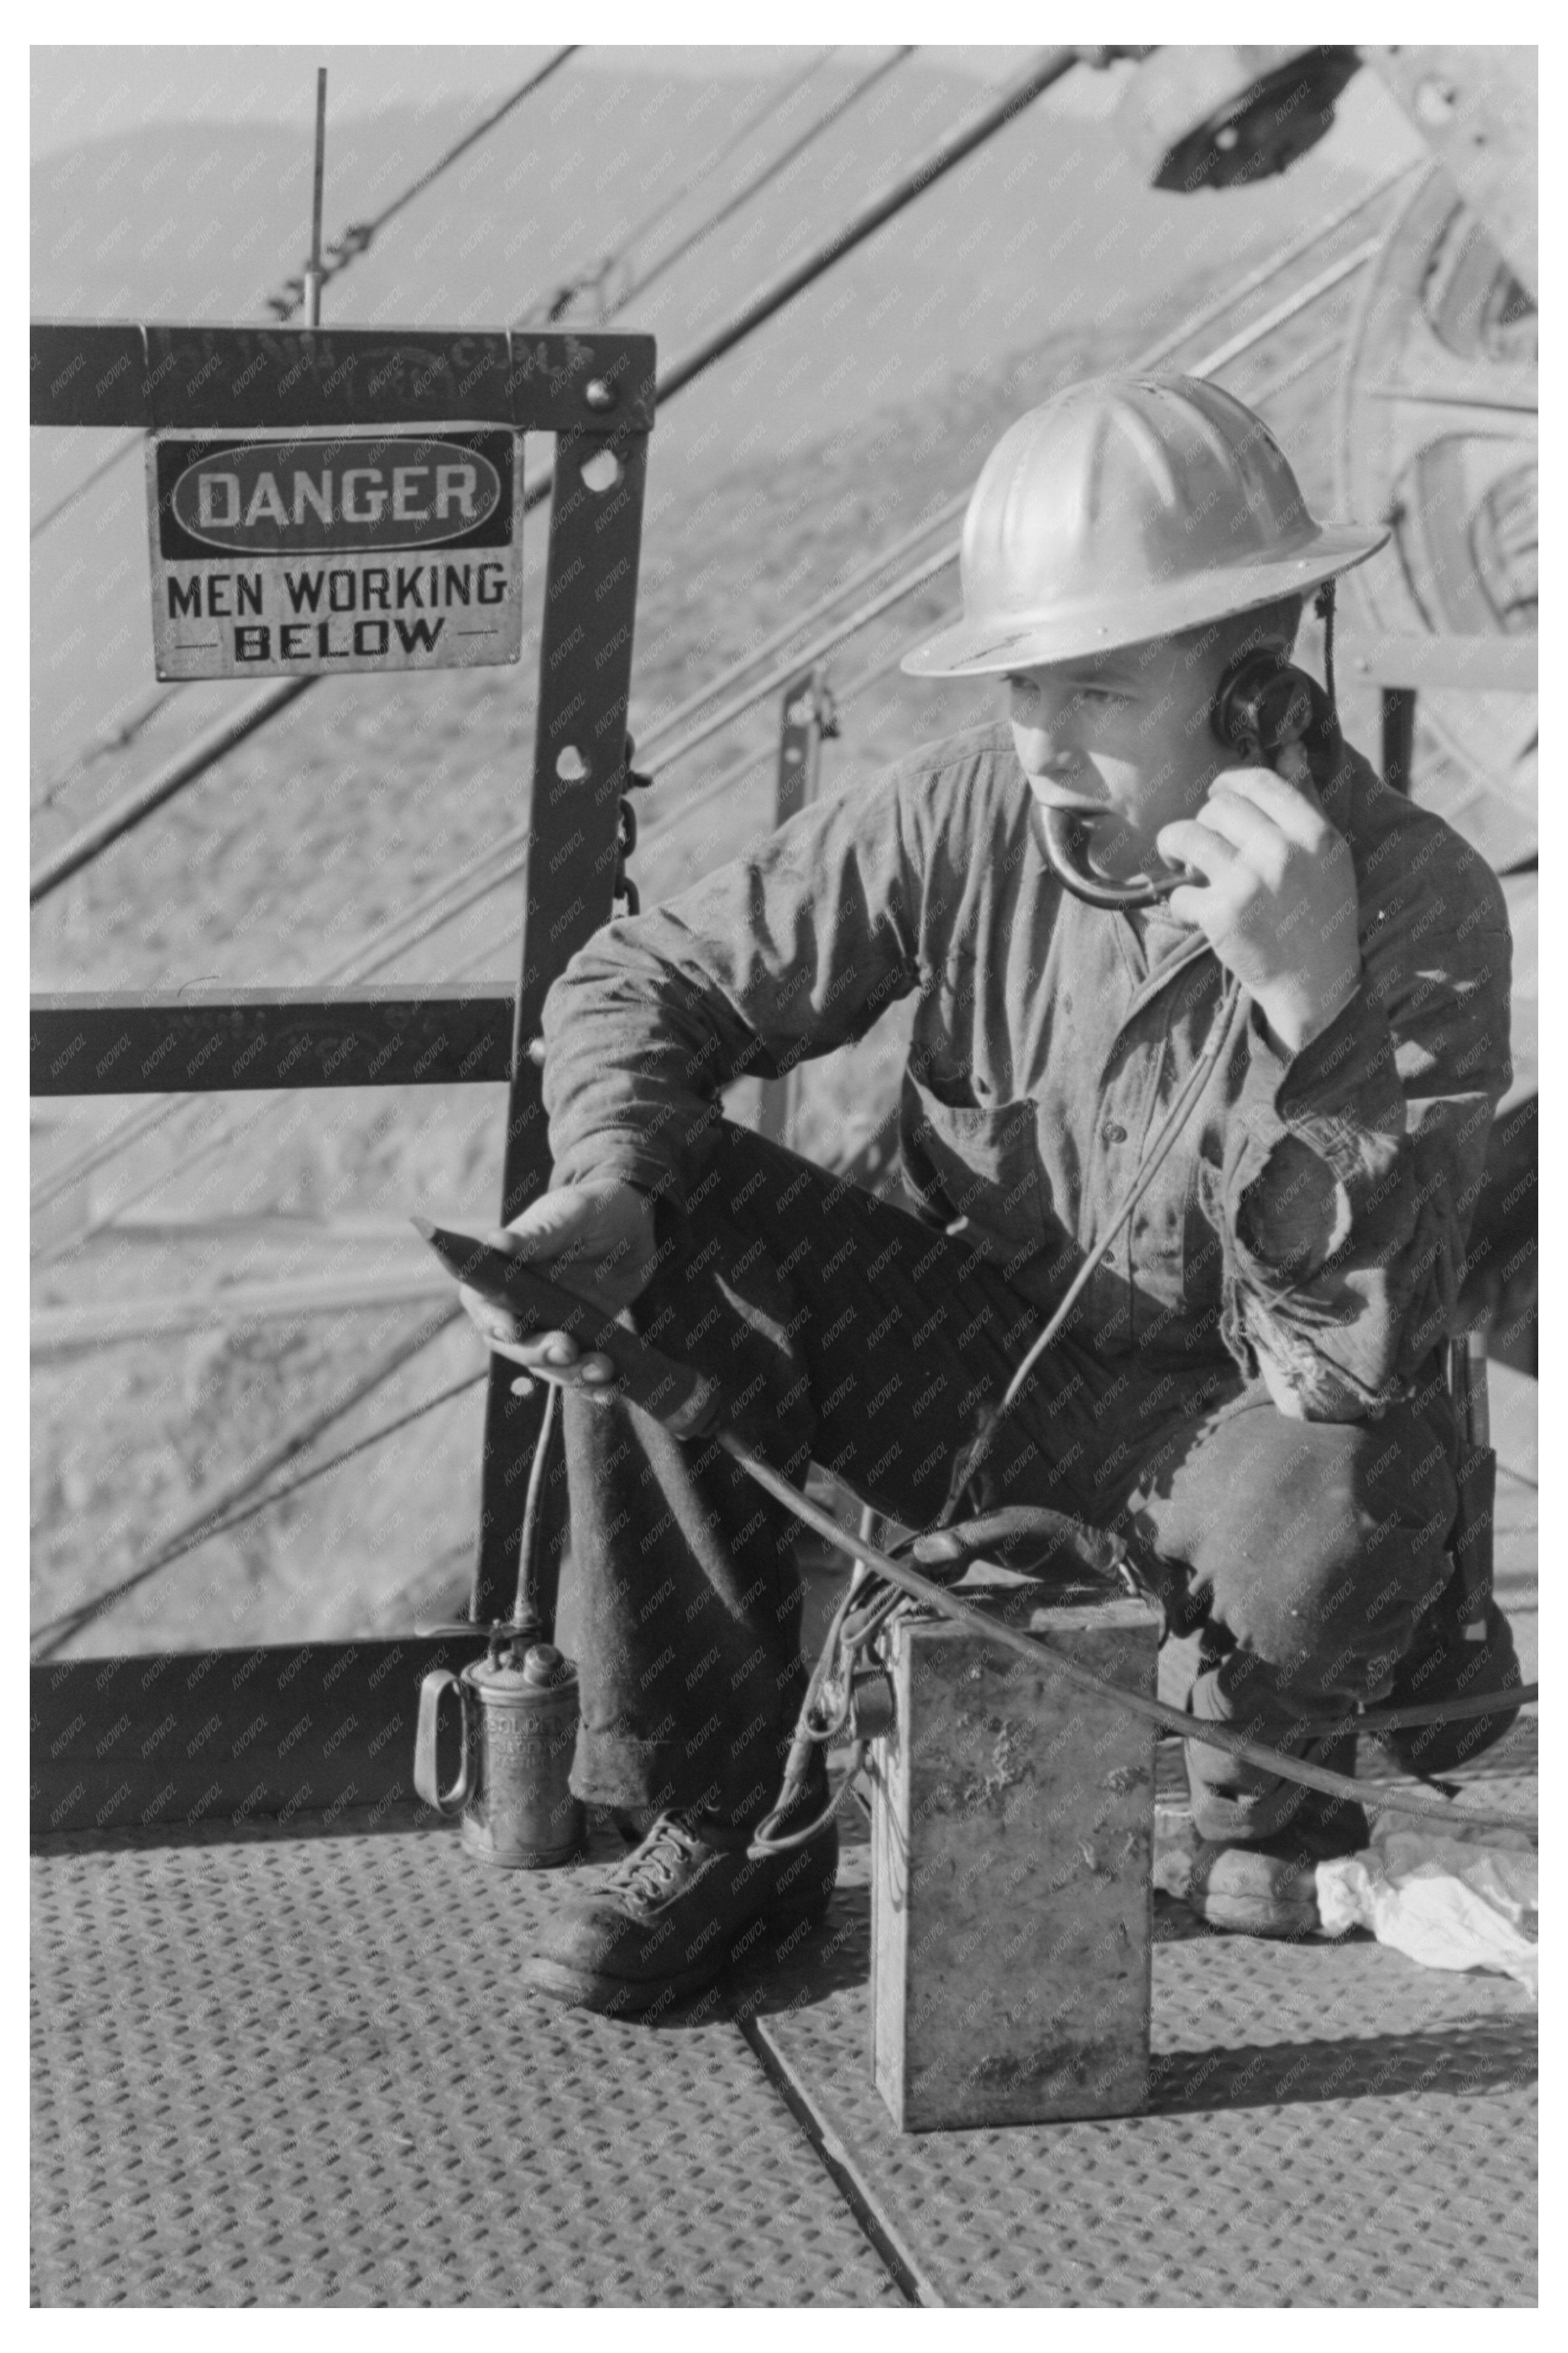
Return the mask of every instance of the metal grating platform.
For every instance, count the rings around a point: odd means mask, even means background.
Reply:
[[[95,1851],[65,1840],[35,1862],[34,2300],[49,2306],[901,2305],[902,2297],[756,2057],[717,2001],[657,2034],[520,1998],[510,1974],[531,1921],[565,1892],[566,1873],[495,1874],[469,1863],[447,1831],[313,1835],[299,1823],[153,1847],[121,1832]]]
[[[847,1855],[833,1916],[835,1989],[816,1996],[820,1954],[805,1951],[789,1977],[743,1989],[738,2005],[755,2041],[811,2114],[924,2303],[945,2306],[1530,2306],[1535,2298],[1535,2009],[1507,1978],[1426,1970],[1364,1937],[1291,1946],[1209,1934],[1178,1904],[1158,1898],[1154,1962],[1155,2101],[1145,2116],[1031,2127],[899,2136],[868,2078],[865,2014],[869,1912],[865,1850]],[[1532,1789],[1492,1785],[1503,1804],[1529,1803]]]
[[[34,2301],[51,2306],[777,2306],[1523,2305],[1533,2300],[1534,2013],[1505,1979],[1427,1972],[1366,1941],[1287,1947],[1207,1936],[1176,1905],[1163,1906],[1155,1966],[1158,2099],[1146,2117],[997,2132],[898,2137],[868,2083],[867,1848],[852,1841],[830,1917],[787,1974],[731,1987],[657,2031],[552,2008],[515,1991],[510,1968],[567,1873],[495,1875],[469,1863],[448,1831],[345,1829],[348,1819],[153,1842],[131,1834],[54,1841],[35,1862]]]

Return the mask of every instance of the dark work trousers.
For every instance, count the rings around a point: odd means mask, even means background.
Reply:
[[[1305,1725],[1381,1694],[1447,1575],[1444,1547],[1456,1504],[1443,1391],[1364,1424],[1289,1419],[1224,1356],[1182,1364],[1098,1359],[1068,1328],[1006,1419],[963,1514],[1008,1503],[1041,1503],[1126,1535],[1160,1591],[1169,1630],[1199,1652],[1191,1710],[1300,1753]],[[719,1123],[690,1162],[686,1211],[659,1210],[660,1266],[630,1316],[645,1338],[717,1381],[735,1425],[775,1467],[801,1485],[813,1461],[905,1527],[926,1527],[944,1504],[955,1453],[1001,1394],[1045,1317],[973,1248],[742,1129]],[[583,1708],[573,1787],[586,1801],[630,1810],[700,1804],[741,1822],[773,1801],[805,1681],[799,1653],[802,1592],[792,1557],[799,1524],[709,1440],[680,1441],[627,1405],[567,1394],[563,1416]],[[1199,1826],[1209,1836],[1268,1837],[1300,1801],[1295,1787],[1189,1742]]]

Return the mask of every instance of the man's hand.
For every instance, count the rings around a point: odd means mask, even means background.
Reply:
[[[1357,891],[1349,843],[1328,820],[1317,795],[1304,752],[1291,744],[1279,754],[1284,774],[1258,767],[1223,771],[1196,817],[1167,824],[1156,838],[1161,855],[1194,870],[1204,881],[1176,888],[1168,902],[1173,915],[1203,930],[1219,959],[1258,1002],[1277,1044],[1292,1055],[1330,1025],[1355,994],[1361,979]]]
[[[563,1287],[617,1311],[639,1296],[655,1272],[654,1205],[647,1196],[630,1185],[613,1181],[560,1187],[543,1195],[507,1228],[485,1237],[495,1247],[537,1266]],[[526,1331],[514,1314],[465,1285],[458,1290],[461,1304],[493,1352],[567,1387],[608,1393],[616,1378],[611,1359],[597,1352],[581,1355],[575,1342],[564,1333]]]

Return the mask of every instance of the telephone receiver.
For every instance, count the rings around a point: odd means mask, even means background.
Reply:
[[[1272,765],[1288,744],[1325,744],[1333,725],[1332,707],[1323,689],[1308,673],[1271,653],[1260,650],[1242,657],[1221,680],[1209,712],[1212,733],[1222,745]],[[1046,861],[1065,889],[1092,906],[1114,911],[1158,904],[1182,885],[1196,879],[1188,869],[1177,868],[1158,876],[1142,875],[1121,882],[1096,875],[1087,864],[1088,836],[1098,819],[1067,808],[1042,809],[1037,802],[1032,808]]]

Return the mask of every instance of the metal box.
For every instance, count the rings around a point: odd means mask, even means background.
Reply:
[[[950,1621],[896,1620],[886,1650],[896,1721],[873,1746],[871,2042],[874,2080],[900,2130],[920,2130],[1125,2115],[1146,2105],[1149,2080],[1154,1728],[1108,1699],[1082,1690]],[[1161,1618],[1153,1605],[1134,1598],[1053,1598],[1051,1588],[1015,1583],[963,1595],[1129,1688],[1153,1697]]]

